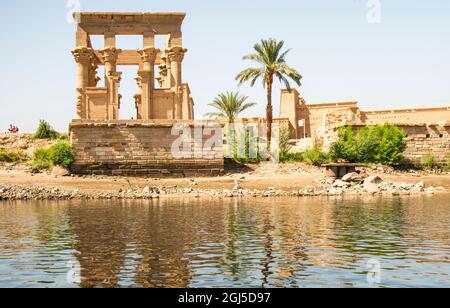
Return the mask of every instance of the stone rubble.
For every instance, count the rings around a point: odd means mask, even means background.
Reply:
[[[351,175],[343,178],[354,181],[350,182],[342,180],[333,180],[326,178],[319,180],[317,186],[307,186],[302,189],[289,191],[278,189],[272,186],[266,190],[251,190],[242,188],[239,181],[235,181],[235,186],[233,190],[223,189],[205,189],[179,188],[175,186],[164,187],[148,186],[141,188],[120,189],[116,191],[95,191],[63,190],[58,188],[40,187],[36,186],[4,185],[0,185],[0,200],[61,200],[84,199],[157,199],[164,196],[173,197],[183,197],[187,196],[196,197],[282,197],[293,196],[297,197],[308,196],[331,196],[354,195],[389,195],[393,196],[417,194],[426,194],[430,195],[446,189],[441,187],[437,188],[431,187],[426,187],[423,181],[414,184],[400,183],[395,183],[384,181],[379,176],[371,176],[355,181],[355,175]]]

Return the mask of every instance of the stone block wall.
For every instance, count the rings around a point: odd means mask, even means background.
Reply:
[[[408,161],[416,164],[423,163],[425,158],[428,154],[432,154],[439,163],[447,163],[450,158],[450,126],[437,126],[415,125],[400,125],[398,126],[407,133],[407,148],[405,152],[405,157]]]
[[[75,174],[88,175],[116,175],[137,176],[170,177],[210,176],[222,174],[224,170],[223,150],[221,143],[209,148],[204,148],[192,139],[188,139],[188,146],[181,149],[193,155],[183,155],[182,159],[172,154],[172,145],[181,135],[172,135],[173,121],[126,121],[90,122],[75,119],[70,126],[70,134],[75,153],[75,161],[72,168]],[[190,136],[194,136],[193,121],[185,127],[192,132]],[[212,136],[205,134],[201,138],[203,144]],[[220,141],[222,134],[222,127],[218,133]],[[194,152],[200,148],[202,152]]]

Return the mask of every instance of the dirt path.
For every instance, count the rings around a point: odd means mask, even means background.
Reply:
[[[287,190],[300,189],[306,186],[312,186],[317,185],[316,181],[321,179],[326,175],[322,170],[315,168],[284,165],[285,166],[272,170],[267,170],[261,169],[245,173],[236,173],[218,177],[199,178],[191,179],[187,178],[179,179],[128,178],[122,177],[55,177],[48,174],[31,174],[22,170],[0,170],[0,184],[32,186],[39,186],[66,189],[77,189],[89,191],[94,190],[104,190],[109,191],[134,187],[157,186],[185,188],[206,189],[233,189],[236,179],[242,188],[247,189],[268,189],[272,187],[276,189]],[[413,184],[423,180],[427,186],[443,187],[450,190],[450,175],[428,175],[412,174],[398,175],[386,174],[374,172],[370,175],[378,175],[385,180],[394,182],[409,183]]]

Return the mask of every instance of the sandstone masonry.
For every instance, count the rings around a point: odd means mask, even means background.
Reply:
[[[143,176],[162,177],[175,177],[208,176],[220,175],[224,169],[224,162],[221,144],[208,149],[204,146],[208,136],[202,137],[201,144],[196,143],[193,138],[186,139],[189,147],[180,149],[189,153],[184,157],[175,157],[172,150],[174,143],[181,136],[172,134],[173,123],[169,121],[159,121],[147,122],[127,121],[89,122],[80,120],[71,122],[70,131],[76,157],[72,172],[78,174]],[[192,136],[194,136],[194,123],[190,121],[189,126]],[[217,133],[220,137],[222,133],[221,127]],[[203,128],[207,128],[209,124],[205,124]]]

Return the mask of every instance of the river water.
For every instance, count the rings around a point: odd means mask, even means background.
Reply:
[[[148,201],[82,201],[60,202],[0,202],[0,287],[450,287],[450,195],[427,196],[386,198],[351,198],[223,199],[187,199]]]

